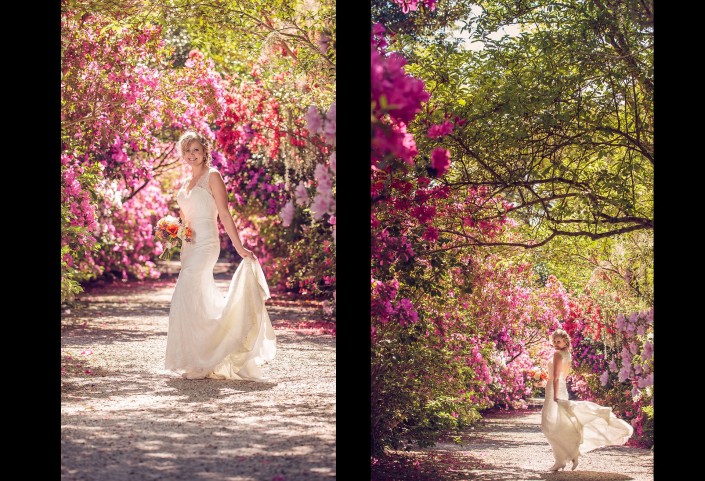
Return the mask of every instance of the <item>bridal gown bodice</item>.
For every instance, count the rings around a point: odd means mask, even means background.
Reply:
[[[599,447],[625,444],[634,431],[630,424],[617,418],[610,407],[604,407],[589,401],[570,401],[565,377],[570,373],[572,360],[570,351],[559,351],[561,369],[558,378],[557,403],[554,399],[554,360],[549,361],[547,368],[548,374],[544,403],[541,415],[541,429],[551,445],[557,465],[561,465]]]
[[[213,373],[218,377],[233,379],[261,379],[260,366],[266,361],[273,359],[276,351],[276,340],[264,302],[269,298],[270,294],[261,266],[256,259],[243,259],[233,276],[226,296],[216,285],[212,270],[221,252],[215,200],[209,186],[209,175],[220,175],[213,167],[198,179],[191,191],[187,181],[177,193],[177,200],[184,223],[192,229],[192,241],[183,243],[181,249],[181,268],[171,301],[165,365],[167,369],[194,375]]]
[[[561,367],[558,379],[558,399],[568,399],[568,394],[566,380],[567,375],[570,373],[572,357],[568,351],[559,351],[560,357]],[[546,388],[546,400],[550,397],[553,401],[553,391],[554,367],[554,361],[552,358],[548,363],[547,369],[548,377]]]

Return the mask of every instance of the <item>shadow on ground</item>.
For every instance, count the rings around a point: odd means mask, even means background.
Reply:
[[[288,321],[307,322],[318,321],[315,306],[303,307],[286,299],[272,299],[272,307],[268,306],[282,356],[275,358],[278,378],[263,382],[235,380],[185,380],[162,369],[170,296],[176,280],[172,279],[91,287],[73,306],[62,313],[62,435],[62,480],[165,480],[182,481],[215,480],[269,481],[277,476],[288,481],[335,479],[335,412],[334,367],[312,376],[310,370],[335,365],[335,339],[288,327]],[[233,270],[216,273],[217,285],[226,287]]]
[[[537,480],[560,481],[625,481],[635,479],[632,476],[608,472],[586,471],[574,471],[542,472],[502,465],[488,463],[471,454],[466,453],[432,452],[415,452],[403,453],[395,452],[387,457],[378,459],[373,462],[371,481],[463,481],[470,480],[493,481],[522,481]]]
[[[300,434],[300,426],[313,416],[325,420],[325,412],[293,406],[275,404],[266,408],[245,402],[216,408],[231,411],[227,414],[206,408],[194,413],[189,407],[167,411],[161,409],[142,409],[122,410],[112,415],[91,416],[89,412],[77,414],[82,417],[80,425],[72,425],[72,416],[67,416],[62,432],[62,452],[72,452],[71,458],[62,458],[62,473],[70,480],[70,473],[80,473],[80,479],[107,480],[127,479],[136,475],[141,479],[170,479],[174,480],[227,479],[241,473],[248,473],[258,479],[270,479],[278,473],[292,479],[330,479],[330,469],[335,464],[330,454],[335,450],[334,439]],[[203,434],[204,424],[212,425],[214,417],[222,416],[222,424],[217,427],[211,426],[208,435]],[[292,473],[292,466],[306,467]],[[247,435],[242,435],[243,424],[246,424]],[[233,416],[239,419],[237,423],[229,421]]]

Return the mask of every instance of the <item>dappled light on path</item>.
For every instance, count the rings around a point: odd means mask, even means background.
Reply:
[[[596,450],[581,457],[580,464],[576,471],[560,471],[554,474],[547,469],[554,463],[550,447],[540,430],[540,407],[516,412],[501,411],[489,414],[475,427],[467,429],[455,439],[443,439],[432,448],[391,451],[387,457],[372,460],[372,481],[459,481],[466,480],[489,481],[521,481],[525,480],[572,481],[653,481],[653,453],[649,450],[620,446],[613,446]]]
[[[233,380],[185,380],[163,369],[169,303],[174,281],[123,287],[98,287],[87,292],[62,320],[62,479],[107,481],[129,479],[212,480],[270,480],[278,475],[287,481],[335,479],[335,339],[319,326],[318,309],[288,303],[269,310],[277,334],[278,350],[275,360],[263,368],[264,382]],[[295,329],[302,322],[312,329]]]

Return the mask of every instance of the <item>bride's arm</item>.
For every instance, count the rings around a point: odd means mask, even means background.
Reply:
[[[553,385],[553,391],[554,401],[558,400],[557,393],[558,395],[558,382],[562,367],[562,363],[563,361],[561,355],[555,351],[553,359],[553,377],[552,381]]]
[[[209,174],[209,185],[215,200],[219,218],[239,255],[244,258],[249,257],[254,257],[253,252],[243,246],[236,227],[228,208],[226,187],[222,178],[219,172],[212,172],[213,175]]]

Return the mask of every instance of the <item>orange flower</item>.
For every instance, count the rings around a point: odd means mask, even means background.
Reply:
[[[170,257],[173,249],[180,246],[181,240],[191,242],[190,236],[192,235],[191,229],[183,226],[180,219],[170,215],[168,215],[157,221],[155,232],[155,237],[163,243],[164,250],[159,256],[160,260]]]

